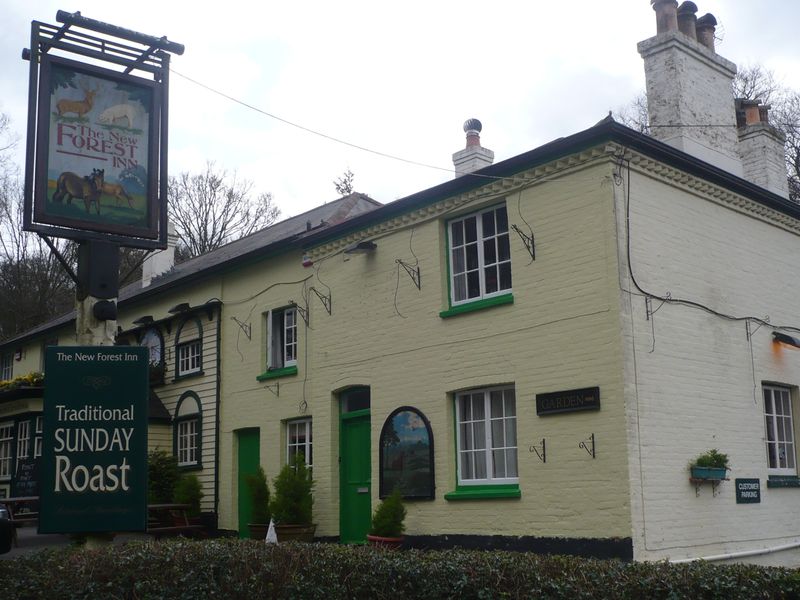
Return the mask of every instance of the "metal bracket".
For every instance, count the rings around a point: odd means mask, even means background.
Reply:
[[[529,446],[529,451],[535,453],[542,462],[546,464],[546,442],[545,438],[542,438],[541,442],[538,446],[534,445]]]
[[[305,308],[300,306],[293,300],[289,300],[289,304],[293,306],[297,312],[301,317],[308,328],[309,325],[309,312],[307,307]]]
[[[519,236],[523,242],[527,251],[530,254],[532,261],[535,260],[535,240],[533,234],[529,235],[523,232],[516,224],[512,224],[511,227]]]
[[[273,393],[276,397],[280,397],[280,384],[278,380],[274,385],[265,385],[264,388],[265,389]]]
[[[315,287],[310,287],[309,291],[313,292],[320,300],[322,303],[329,316],[332,314],[332,295],[329,291],[329,295],[325,295],[319,292]]]
[[[752,337],[765,323],[759,323],[755,329],[751,330],[750,327],[750,321],[749,319],[745,321],[746,327],[746,337],[748,342]],[[765,315],[762,320],[767,324],[771,321],[769,315]]]
[[[230,317],[240,328],[245,334],[250,341],[251,339],[251,324],[242,322],[234,316]]]
[[[661,303],[656,309],[652,309],[652,299],[649,295],[645,297],[646,311],[646,319],[649,320],[655,313],[659,311],[668,300],[671,300],[671,292],[667,291],[665,294],[664,299]]]
[[[594,460],[596,458],[595,439],[595,435],[593,432],[590,437],[584,440],[579,443],[579,447],[587,451],[591,456]]]
[[[421,290],[421,274],[419,265],[412,266],[399,259],[396,259],[396,263],[404,268],[418,289]]]

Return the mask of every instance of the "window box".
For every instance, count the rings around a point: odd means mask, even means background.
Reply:
[[[292,366],[283,368],[275,369],[271,369],[257,376],[256,378],[258,381],[262,381],[275,378],[297,375],[298,371],[297,366]]]
[[[727,468],[704,467],[692,466],[691,469],[691,476],[693,479],[708,480],[722,480],[726,479]]]

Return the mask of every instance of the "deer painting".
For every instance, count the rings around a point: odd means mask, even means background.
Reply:
[[[98,90],[84,89],[84,100],[79,100],[61,99],[56,104],[57,113],[59,117],[63,116],[69,113],[75,113],[80,119],[93,108],[94,98]]]
[[[132,198],[127,194],[122,185],[110,183],[103,181],[101,189],[102,193],[111,196],[115,198],[118,206],[123,199],[127,201],[129,207],[133,208]]]
[[[87,213],[90,213],[91,204],[94,202],[97,214],[100,214],[99,201],[100,195],[102,191],[104,180],[104,169],[93,169],[92,174],[87,176],[82,177],[71,172],[62,172],[57,181],[56,191],[51,199],[55,202],[62,202],[66,196],[67,204],[71,204],[73,198],[83,199]]]

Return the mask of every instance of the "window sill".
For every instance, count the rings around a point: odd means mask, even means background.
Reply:
[[[185,472],[198,471],[203,469],[202,464],[198,463],[193,464],[178,465],[179,472]]]
[[[455,491],[449,492],[444,495],[445,500],[451,501],[481,499],[512,499],[521,497],[521,492],[517,484],[512,484],[508,485],[491,485],[469,486],[459,486]]]
[[[502,305],[513,304],[514,298],[512,293],[502,295],[458,305],[454,306],[449,309],[439,313],[440,318],[448,318],[471,312],[478,311],[493,307]]]
[[[767,481],[767,488],[800,488],[800,477],[796,476],[785,476],[769,475]]]
[[[176,375],[172,381],[177,382],[185,379],[189,379],[195,377],[199,377],[205,375],[204,371],[200,370],[201,371],[196,371],[189,373]]]
[[[271,369],[257,376],[256,378],[258,381],[262,381],[275,378],[297,375],[298,371],[297,366],[292,366],[279,369]]]

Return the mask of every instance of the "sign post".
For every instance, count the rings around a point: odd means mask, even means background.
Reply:
[[[48,347],[46,353],[47,384],[44,395],[44,432],[40,487],[40,495],[39,533],[78,533],[146,530],[147,519],[147,433],[148,349],[138,347],[85,347]]]

